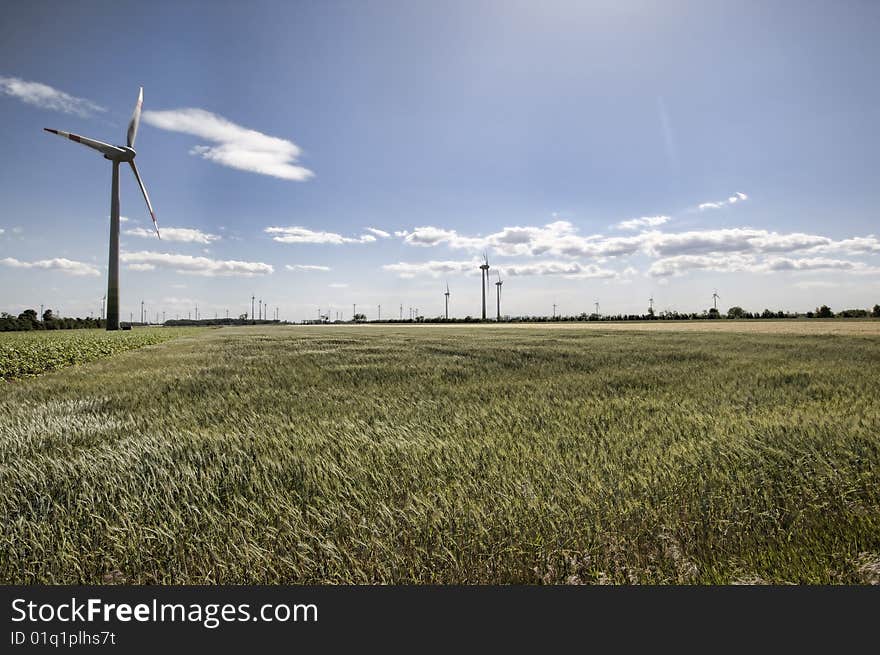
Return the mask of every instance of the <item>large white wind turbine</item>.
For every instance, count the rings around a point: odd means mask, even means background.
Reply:
[[[129,163],[142,192],[158,237],[159,231],[156,217],[146,190],[134,161],[137,152],[133,148],[139,124],[143,101],[143,89],[141,86],[136,105],[127,130],[127,146],[116,146],[82,136],[54,129],[44,128],[48,132],[55,134],[94,149],[103,154],[104,158],[112,162],[112,182],[110,223],[110,234],[106,325],[106,330],[119,330],[119,241],[120,219],[119,190],[119,164],[125,162]]]

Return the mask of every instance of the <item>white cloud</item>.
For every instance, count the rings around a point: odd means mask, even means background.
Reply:
[[[446,274],[461,273],[472,273],[478,270],[480,262],[477,259],[468,261],[432,261],[416,263],[410,263],[402,262],[395,264],[391,264],[383,265],[383,269],[390,272],[395,273],[402,278],[412,278],[423,275],[428,275],[435,277]]]
[[[388,238],[392,235],[388,232],[377,228],[371,227],[366,227],[365,230],[380,238]]]
[[[640,218],[625,220],[620,222],[615,226],[619,229],[626,230],[639,230],[648,227],[655,227],[663,224],[669,221],[671,217],[665,216],[649,216]]]
[[[358,237],[346,237],[336,233],[312,230],[308,228],[297,226],[289,227],[266,227],[264,232],[274,235],[273,240],[280,243],[295,244],[299,243],[339,245],[349,243],[368,243],[376,241],[376,237],[370,234],[364,234]]]
[[[274,268],[268,264],[260,262],[249,262],[233,260],[217,260],[204,257],[196,257],[188,255],[141,251],[139,252],[125,252],[120,255],[120,260],[128,265],[130,269],[134,266],[141,268],[132,270],[144,270],[143,266],[148,265],[157,268],[171,269],[179,273],[192,274],[206,276],[231,276],[250,277],[274,273]]]
[[[504,275],[524,277],[529,276],[559,276],[569,278],[602,278],[606,279],[619,277],[621,272],[602,268],[594,264],[584,264],[574,261],[536,261],[527,263],[506,263],[500,267],[493,267],[494,270],[500,270]],[[412,278],[420,276],[438,277],[451,274],[475,274],[479,271],[480,259],[458,261],[432,261],[412,263],[403,262],[382,266],[384,270],[395,273],[402,278]],[[630,274],[636,272],[632,269],[628,269],[622,274]]]
[[[795,252],[809,253],[860,254],[880,253],[880,239],[874,236],[848,238],[838,241],[825,236],[803,233],[782,233],[750,228],[732,228],[679,232],[643,231],[636,235],[608,237],[600,234],[581,236],[570,222],[559,221],[540,227],[509,227],[482,237],[472,237],[460,234],[455,230],[424,226],[398,233],[405,243],[423,247],[441,246],[476,251],[489,248],[491,255],[512,256],[520,255],[533,256],[548,255],[575,258],[591,258],[600,259],[641,254],[651,257],[666,257],[719,253],[760,254]]]
[[[748,199],[748,195],[741,192],[737,192],[725,200],[710,202],[705,202],[698,205],[698,210],[717,209],[744,201]]]
[[[190,152],[210,161],[233,168],[293,181],[305,181],[314,176],[313,172],[296,164],[302,150],[290,140],[271,136],[238,125],[223,117],[198,108],[184,108],[164,111],[144,111],[143,121],[161,129],[189,134],[216,144],[211,146],[197,145]]]
[[[312,272],[324,272],[332,270],[329,266],[315,265],[292,265],[288,264],[284,266],[289,271]]]
[[[134,271],[152,271],[156,269],[156,265],[149,263],[135,263],[128,265],[128,269]]]
[[[105,112],[104,108],[86,99],[76,97],[42,83],[22,80],[21,78],[0,76],[0,93],[16,98],[28,104],[50,110],[87,117],[99,112]]]
[[[102,273],[96,267],[90,264],[62,258],[55,258],[30,262],[21,261],[14,258],[8,257],[0,260],[0,264],[16,268],[20,268],[50,270],[58,270],[70,275],[79,276],[98,276]]]
[[[221,238],[220,236],[206,233],[194,228],[186,228],[164,227],[161,230],[161,236],[162,240],[176,242],[186,242],[208,244]],[[156,238],[156,234],[154,230],[150,230],[139,227],[124,230],[124,234],[144,238]]]
[[[130,221],[131,219],[125,216],[120,216],[120,222],[122,223],[126,223]]]
[[[607,279],[620,277],[621,273],[610,269],[604,269],[594,264],[585,265],[574,261],[547,261],[519,265],[515,264],[505,264],[502,269],[505,274],[512,276],[561,276],[567,278],[596,278]],[[628,269],[626,273],[631,274],[632,270]]]
[[[678,255],[657,260],[650,267],[648,271],[650,275],[660,277],[683,274],[692,270],[704,270],[727,273],[736,272],[759,273],[769,273],[789,271],[807,271],[846,272],[868,274],[879,272],[880,268],[870,266],[862,262],[823,258],[796,258],[775,256],[763,259],[754,255],[733,254],[725,256],[695,255]]]

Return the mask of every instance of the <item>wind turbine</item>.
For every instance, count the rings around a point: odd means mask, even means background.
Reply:
[[[594,304],[595,306],[595,313],[598,318],[600,316],[599,311],[599,303],[598,299],[597,299]]]
[[[500,271],[496,271],[498,276],[498,280],[495,284],[497,293],[497,317],[496,319],[499,323],[501,319],[500,308],[500,302],[501,288],[503,284],[502,277],[501,279]]]
[[[133,113],[127,129],[126,146],[116,146],[75,134],[48,128],[44,130],[91,148],[103,154],[104,158],[112,162],[112,178],[108,280],[106,331],[119,330],[119,241],[120,219],[119,184],[119,164],[127,162],[130,166],[141,190],[158,236],[159,232],[157,221],[147,192],[134,161],[136,154],[134,146],[140,119],[143,101],[143,89],[141,86]]]
[[[445,318],[447,321],[449,317],[448,314],[448,308],[450,293],[448,284],[448,280],[446,283],[446,292],[444,293],[445,299]]]
[[[717,311],[717,300],[721,297],[717,294],[717,290],[715,290],[712,295],[713,299],[713,305],[716,311]]]
[[[649,299],[649,312],[652,313],[653,313],[653,304],[654,300],[652,295]]]
[[[488,255],[485,250],[483,254],[484,262],[481,266],[480,264],[481,274],[482,302],[482,320],[486,320],[486,289],[489,283],[489,267]]]

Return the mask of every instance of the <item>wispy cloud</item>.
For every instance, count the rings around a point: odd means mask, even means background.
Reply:
[[[288,271],[307,272],[323,272],[332,271],[331,267],[320,265],[292,265],[288,264],[284,266]]]
[[[371,227],[366,227],[365,230],[380,238],[390,238],[391,234],[388,232],[377,228]]]
[[[128,265],[130,270],[151,270],[157,268],[170,269],[180,273],[208,276],[227,276],[250,277],[272,274],[274,270],[272,265],[260,262],[250,262],[234,260],[217,260],[205,257],[196,257],[187,255],[146,251],[138,252],[125,252],[120,255],[120,260]]]
[[[96,267],[90,264],[62,258],[55,258],[30,262],[23,261],[10,257],[0,259],[0,264],[16,268],[51,270],[61,271],[67,274],[77,276],[99,276],[101,273]]]
[[[333,288],[347,288],[350,286],[346,283],[332,283],[328,285],[328,287]]]
[[[737,192],[734,195],[729,197],[725,200],[710,202],[705,202],[698,205],[698,210],[718,209],[744,201],[748,199],[748,197],[745,193]]]
[[[87,117],[107,110],[87,99],[76,97],[40,82],[28,81],[15,77],[0,76],[0,93],[16,98],[30,105],[50,110]]]
[[[615,227],[622,230],[639,230],[650,227],[656,227],[670,221],[670,216],[647,216],[649,217],[644,217],[626,220],[617,223]]]
[[[161,240],[177,242],[185,242],[205,244],[209,244],[220,239],[220,236],[206,233],[194,228],[185,228],[163,227],[161,233]],[[124,231],[124,234],[144,238],[156,238],[155,231],[146,229],[141,227],[136,227]]]
[[[195,107],[169,110],[143,112],[143,120],[153,126],[165,130],[189,134],[211,142],[216,145],[197,145],[189,152],[208,160],[232,168],[294,181],[305,181],[314,176],[313,172],[297,164],[302,150],[290,140],[271,136],[236,124],[223,117]]]
[[[376,241],[376,237],[370,234],[364,234],[357,237],[346,237],[337,233],[312,230],[308,228],[296,226],[288,227],[268,227],[264,230],[267,234],[271,234],[274,241],[289,244],[325,244],[340,245],[350,243],[368,243]]]

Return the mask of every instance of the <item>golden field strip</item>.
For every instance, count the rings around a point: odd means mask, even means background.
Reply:
[[[255,327],[181,330],[174,339],[0,385],[0,581],[7,583],[647,583],[866,583],[880,580],[880,322],[876,321],[752,321],[423,326]]]

